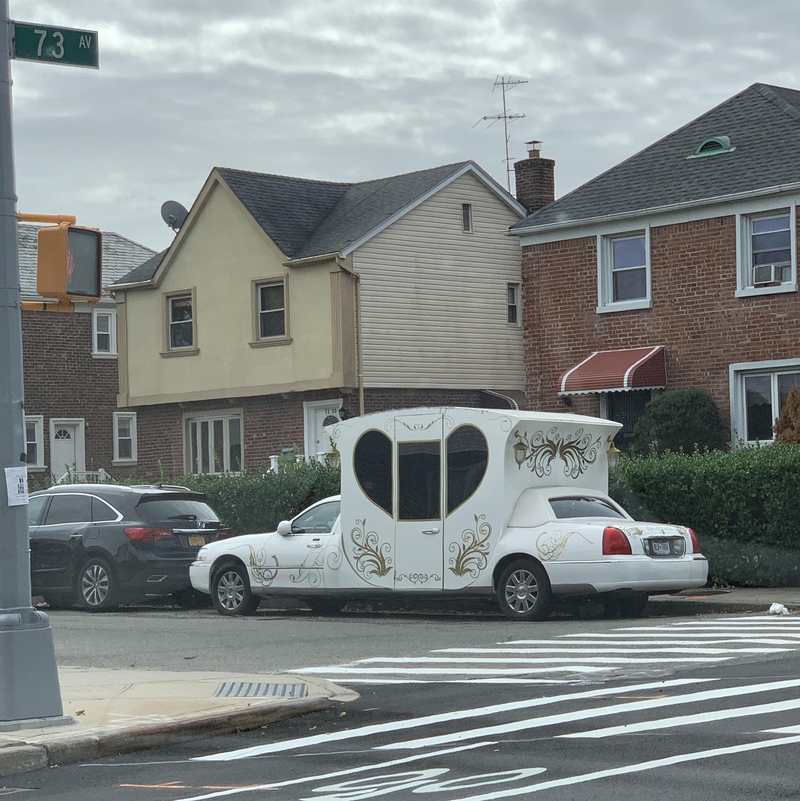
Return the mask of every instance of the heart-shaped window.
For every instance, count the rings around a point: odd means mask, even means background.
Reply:
[[[476,426],[464,425],[455,429],[447,438],[446,448],[447,468],[447,513],[449,514],[470,498],[478,488],[486,472],[488,464],[488,443],[482,432]]]
[[[389,514],[393,515],[392,448],[392,441],[386,434],[377,430],[371,430],[364,433],[359,439],[355,447],[354,456],[354,469],[357,480],[363,492],[370,500]]]

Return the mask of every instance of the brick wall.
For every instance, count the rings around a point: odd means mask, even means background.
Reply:
[[[736,299],[736,227],[733,215],[651,228],[652,309],[597,314],[597,239],[593,237],[522,247],[523,322],[525,334],[526,397],[530,408],[554,411],[566,409],[557,392],[558,376],[594,351],[654,345],[665,345],[669,389],[703,388],[712,395],[724,415],[730,415],[729,368],[730,363],[795,358],[800,355],[796,323],[800,309],[797,292]],[[574,396],[571,411],[595,414],[599,413],[599,395]]]
[[[113,449],[113,413],[116,409],[116,397],[118,389],[118,368],[116,359],[96,359],[92,357],[92,315],[85,313],[68,313],[23,311],[22,319],[25,403],[26,415],[44,415],[44,462],[48,473],[50,464],[49,431],[49,418],[83,418],[85,422],[85,450],[87,470],[105,469],[113,475],[126,475],[127,470],[112,467]]]
[[[173,477],[184,473],[183,436],[182,428],[184,415],[210,411],[229,411],[241,408],[243,417],[244,464],[247,469],[255,469],[269,464],[269,456],[279,454],[283,448],[298,445],[302,450],[304,442],[304,403],[342,397],[344,410],[348,416],[357,416],[359,409],[358,393],[344,394],[334,390],[292,394],[284,396],[278,395],[137,407],[138,458],[137,473],[143,477],[164,476]],[[365,391],[365,413],[423,406],[459,406],[493,408],[509,408],[503,400],[479,391],[441,390],[376,389]]]

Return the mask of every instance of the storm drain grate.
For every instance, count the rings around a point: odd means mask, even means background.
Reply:
[[[292,684],[282,683],[238,682],[225,682],[220,684],[215,692],[213,697],[229,697],[233,698],[252,697],[303,698],[308,694],[306,683],[296,683]]]

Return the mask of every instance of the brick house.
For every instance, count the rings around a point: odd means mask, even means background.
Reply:
[[[800,185],[797,156],[800,151],[800,91],[755,84],[555,202],[553,198],[553,164],[534,149],[529,158],[516,163],[520,198],[530,215],[511,229],[522,245],[522,282],[527,404],[533,409],[577,411],[622,421],[624,442],[649,399],[664,389],[702,388],[709,392],[730,422],[732,444],[772,440],[772,425],[792,385],[800,385],[800,303],[797,280],[797,222]]]
[[[308,456],[323,456],[332,447],[322,428],[326,421],[373,411],[428,405],[495,406],[506,408],[525,398],[520,299],[519,244],[505,231],[524,216],[524,208],[473,162],[464,162],[352,185],[214,168],[170,247],[130,272],[113,287],[120,319],[120,406],[135,411],[139,475],[225,472],[261,468],[285,448],[297,445]]]
[[[68,471],[81,472],[103,469],[115,477],[129,474],[130,414],[117,409],[118,371],[117,362],[116,306],[109,294],[105,293],[97,304],[77,303],[74,313],[22,310],[22,326],[28,471],[31,477],[53,475],[57,480]],[[114,233],[103,232],[103,278],[106,285],[116,280],[153,254],[152,250]],[[37,238],[38,225],[18,224],[21,296],[23,301],[43,301],[36,288]]]

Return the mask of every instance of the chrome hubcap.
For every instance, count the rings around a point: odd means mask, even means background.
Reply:
[[[538,585],[535,577],[528,569],[519,569],[510,575],[505,586],[505,597],[507,605],[516,612],[522,614],[530,612],[536,604],[538,597]]]
[[[238,573],[232,571],[222,575],[217,586],[217,596],[220,603],[225,609],[234,610],[243,602],[245,591],[243,580]]]
[[[82,595],[87,604],[93,606],[97,606],[103,603],[108,594],[109,588],[109,576],[102,566],[98,564],[92,564],[84,573],[82,577],[81,586]]]

